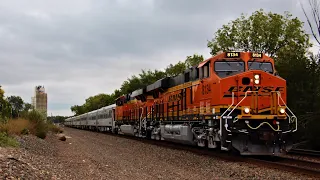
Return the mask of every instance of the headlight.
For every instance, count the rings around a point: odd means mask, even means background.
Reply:
[[[254,77],[254,82],[255,84],[259,84],[260,82],[260,75],[259,74],[255,74]]]
[[[280,108],[279,112],[282,114],[286,113],[285,112],[285,109],[284,108]]]
[[[250,109],[246,107],[245,109],[244,107],[244,111],[247,115],[250,111]]]

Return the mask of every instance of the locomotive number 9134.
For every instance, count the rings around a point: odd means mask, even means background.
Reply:
[[[292,148],[292,135],[297,129],[297,118],[286,104],[286,80],[277,75],[273,59],[262,53],[256,52],[223,52],[210,58],[174,77],[166,77],[135,91],[118,97],[114,104],[82,115],[69,118],[65,121],[65,126],[87,129],[97,129],[101,131],[109,131],[115,133],[157,140],[169,141],[208,148],[219,148],[226,151],[236,151],[242,155],[277,155],[285,153]]]

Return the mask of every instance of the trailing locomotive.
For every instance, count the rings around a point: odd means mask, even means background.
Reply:
[[[226,151],[237,150],[242,155],[278,155],[291,149],[292,145],[291,134],[297,130],[297,118],[286,104],[286,81],[277,75],[274,65],[274,60],[262,53],[244,52],[224,52],[204,61],[197,66],[192,67],[176,77],[167,77],[136,91],[118,98],[113,109],[112,127],[109,128],[112,132],[152,139],[169,141],[209,148],[219,148]],[[66,120],[66,125],[74,126],[72,122],[79,117],[73,117]],[[98,129],[104,128],[98,125],[94,126]]]

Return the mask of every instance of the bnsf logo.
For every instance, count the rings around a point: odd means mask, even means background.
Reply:
[[[232,92],[242,92],[244,93],[248,91],[258,91],[258,93],[270,93],[272,91],[277,91],[281,92],[285,89],[284,88],[283,86],[276,87],[272,86],[260,87],[262,86],[253,86],[255,87],[249,86],[238,86],[240,87],[235,86],[231,86],[228,90],[229,93],[224,95],[224,97],[230,97],[232,96]]]

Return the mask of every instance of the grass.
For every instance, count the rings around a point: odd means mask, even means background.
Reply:
[[[12,136],[16,135],[20,136],[21,135],[25,135],[32,134],[40,138],[44,139],[49,131],[50,131],[54,133],[61,133],[63,132],[62,128],[56,126],[50,122],[46,122],[44,119],[43,115],[37,111],[33,110],[24,115],[22,118],[15,119],[11,119],[5,122],[0,123],[0,146],[4,147],[7,146],[17,147],[19,144]]]
[[[5,132],[9,135],[15,135],[28,134],[25,129],[30,132],[30,131],[35,132],[35,125],[28,120],[24,119],[12,119],[7,122],[8,123],[2,124],[0,124],[0,130],[1,132]]]
[[[19,147],[19,144],[16,139],[13,138],[9,136],[4,132],[0,132],[0,147]]]
[[[0,124],[0,132],[4,132],[10,136],[11,135],[22,135],[31,134],[35,135],[40,138],[44,139],[45,138],[48,131],[48,125],[45,121],[42,115],[42,114],[37,111],[34,110],[29,112],[21,118],[17,119],[11,119],[4,123]]]

